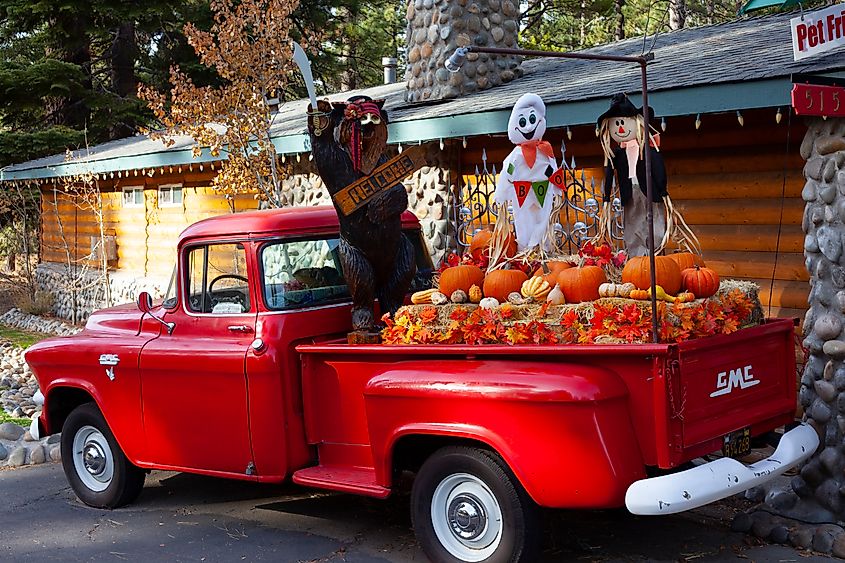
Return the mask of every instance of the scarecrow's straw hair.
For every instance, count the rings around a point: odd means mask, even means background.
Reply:
[[[607,118],[601,122],[599,133],[600,140],[605,157],[604,164],[606,167],[609,163],[613,168],[613,149],[611,144],[612,140],[610,133],[610,121],[615,118]],[[637,115],[636,120],[637,124],[636,137],[639,144],[640,158],[643,158],[645,135],[644,119],[641,115]]]

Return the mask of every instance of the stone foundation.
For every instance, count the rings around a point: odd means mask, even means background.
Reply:
[[[470,53],[460,72],[450,73],[443,65],[458,47],[476,46],[481,47],[517,47],[519,4],[514,0],[409,0],[406,13],[408,25],[406,34],[408,48],[408,64],[405,77],[407,82],[406,101],[413,102],[451,98],[511,81],[522,75],[521,58],[513,55],[494,55]]]
[[[86,281],[81,284],[84,288],[77,293],[75,301],[72,293],[65,289],[68,285],[64,266],[52,263],[42,263],[36,268],[35,277],[39,289],[49,292],[54,296],[54,313],[58,317],[78,323],[84,323],[93,311],[109,306],[106,299],[106,286],[99,271],[91,271],[86,274]],[[148,291],[155,299],[164,296],[169,279],[157,279],[140,277],[129,272],[109,271],[109,283],[112,305],[134,302],[141,291]]]

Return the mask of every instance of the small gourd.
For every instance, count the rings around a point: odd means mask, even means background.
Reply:
[[[431,294],[431,303],[434,305],[444,305],[449,303],[449,297],[438,291]]]
[[[670,295],[666,292],[662,286],[656,284],[655,289],[655,294],[658,300],[660,300],[671,303],[675,303],[676,301],[674,296]],[[649,299],[651,295],[651,287],[646,291]]]
[[[526,299],[522,296],[520,292],[511,292],[507,297],[508,302],[514,305],[522,305],[526,303]]]
[[[549,293],[546,300],[553,305],[562,305],[566,303],[564,294],[557,283],[555,285]]]
[[[478,285],[474,285],[470,287],[468,295],[470,302],[475,303],[479,303],[483,297],[483,294],[481,289]]]
[[[529,297],[538,302],[544,302],[552,288],[546,280],[539,276],[535,276],[524,282],[521,287],[520,292],[522,296],[527,298]]]
[[[616,297],[625,298],[629,297],[631,291],[636,289],[635,285],[631,283],[624,283],[620,284],[607,282],[609,283],[604,283],[599,286],[599,295],[602,297]]]
[[[468,299],[467,293],[462,290],[455,290],[450,297],[450,301],[457,304],[466,303]]]
[[[479,305],[482,309],[491,310],[497,308],[500,304],[498,300],[492,297],[487,297],[480,300]]]
[[[629,294],[629,299],[641,300],[645,300],[650,298],[650,292],[647,290],[633,289]]]
[[[678,294],[675,298],[675,303],[685,303],[693,301],[695,299],[695,295],[689,291],[685,291]]]
[[[431,304],[432,302],[431,298],[433,294],[438,291],[435,289],[427,289],[425,290],[419,291],[412,294],[411,299],[411,304]]]

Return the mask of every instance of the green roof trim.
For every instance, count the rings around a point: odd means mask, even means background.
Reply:
[[[775,79],[696,86],[649,93],[649,102],[659,117],[666,117],[723,112],[771,107],[789,107],[792,84],[789,76]],[[101,174],[128,170],[177,166],[198,165],[221,159],[204,150],[200,157],[193,158],[191,149],[162,151],[141,155],[129,155],[87,162],[70,162],[57,165],[11,170],[0,170],[0,181],[43,179],[75,175],[85,172]],[[510,110],[492,111],[394,122],[389,125],[389,142],[406,144],[490,134],[503,134],[506,130]],[[564,103],[552,103],[547,108],[548,127],[552,128],[590,124],[607,108],[607,98]],[[292,154],[310,151],[310,140],[305,133],[277,137],[272,140],[279,154]],[[845,77],[845,71],[826,74],[836,77]],[[639,94],[631,93],[632,99],[637,103]]]
[[[738,11],[738,15],[742,15],[762,9],[775,7],[783,9],[793,7],[800,4],[799,0],[750,0],[742,6]]]

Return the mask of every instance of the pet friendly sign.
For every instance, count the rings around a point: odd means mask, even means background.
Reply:
[[[791,19],[791,31],[794,59],[796,61],[827,52],[837,47],[845,45],[845,4],[840,3],[821,10],[800,16]]]

